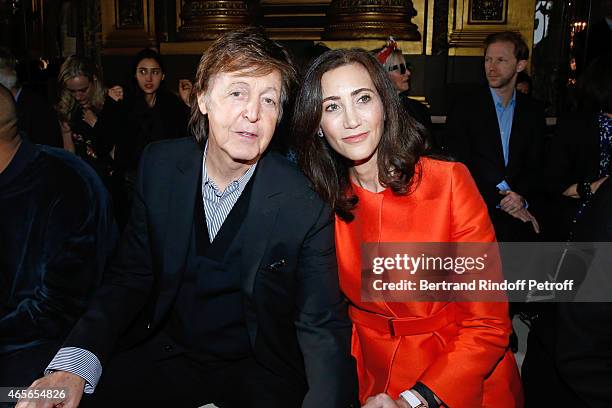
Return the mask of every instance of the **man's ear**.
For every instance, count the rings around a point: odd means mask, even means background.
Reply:
[[[162,74],[161,80],[162,82],[165,78],[165,74]]]
[[[527,66],[527,60],[519,60],[517,64],[517,72],[521,72],[524,71]]]
[[[200,112],[204,115],[207,115],[208,111],[207,112],[206,101],[207,97],[205,92],[200,92],[197,96],[197,101]]]

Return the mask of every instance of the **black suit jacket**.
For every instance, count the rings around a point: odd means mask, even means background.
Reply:
[[[525,387],[527,407],[558,406],[601,408],[612,406],[612,390],[610,383],[612,376],[612,303],[591,303],[570,302],[540,305],[538,310],[539,315],[532,326],[529,335],[527,353],[523,366],[523,378]],[[574,239],[583,242],[612,242],[612,182],[609,180],[603,183],[587,209],[576,225]],[[609,270],[609,251],[601,253],[596,252],[587,270],[575,268],[570,271],[576,275],[602,274]],[[610,287],[601,289],[609,291]]]
[[[19,130],[25,132],[29,139],[36,144],[42,144],[57,147],[63,147],[63,143],[58,118],[56,113],[45,99],[33,90],[23,87],[16,103],[18,121],[18,126]]]
[[[263,365],[279,375],[306,378],[309,387],[303,407],[345,407],[357,401],[354,362],[350,354],[351,325],[339,290],[331,211],[309,187],[305,178],[294,166],[281,156],[271,153],[260,159],[254,178],[248,211],[238,236],[243,246],[242,257],[233,260],[242,272],[242,287],[244,311],[248,331],[255,358]],[[120,337],[132,326],[128,335],[132,343],[146,339],[156,332],[171,311],[183,275],[194,215],[194,199],[201,170],[203,152],[192,139],[184,138],[151,144],[145,149],[141,162],[131,218],[126,228],[117,257],[109,273],[110,277],[97,295],[95,302],[74,330],[65,345],[79,347],[92,351],[104,365],[111,355]]]
[[[517,92],[509,145],[509,155],[507,167],[504,162],[500,132],[493,99],[488,87],[479,87],[471,94],[460,100],[448,115],[446,129],[445,144],[448,154],[465,164],[471,172],[486,203],[498,235],[506,235],[499,226],[509,227],[516,223],[519,228],[522,222],[496,208],[502,198],[496,186],[505,179],[513,190],[522,196],[532,205],[538,189],[545,131],[545,118],[541,105],[527,96]]]

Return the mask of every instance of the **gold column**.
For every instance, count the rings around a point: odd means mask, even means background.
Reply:
[[[381,39],[386,39],[390,34],[398,40],[406,40],[419,41],[421,36],[416,25],[410,21],[417,14],[411,0],[332,0],[328,12],[329,21],[322,38],[329,40]]]
[[[179,40],[184,41],[211,40],[216,38],[224,32],[234,30],[249,25],[252,20],[252,14],[249,8],[248,1],[208,1],[186,0],[182,6],[181,18],[182,22],[177,36]]]

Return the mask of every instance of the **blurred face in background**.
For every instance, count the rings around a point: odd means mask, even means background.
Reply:
[[[14,88],[16,86],[17,82],[17,75],[15,71],[15,70],[7,68],[3,68],[1,69],[0,70],[0,84],[1,84],[5,87],[10,90]]]
[[[165,77],[165,76],[159,64],[155,59],[149,58],[144,58],[138,63],[135,75],[139,88],[146,94],[155,94],[159,88],[161,83]]]
[[[404,92],[410,90],[410,85],[411,73],[403,57],[403,56],[393,53],[386,62],[387,72],[390,79],[396,89],[398,93]]]
[[[89,108],[90,102],[94,87],[92,81],[87,77],[82,75],[78,75],[67,80],[65,84],[66,88],[79,105],[84,108]]]

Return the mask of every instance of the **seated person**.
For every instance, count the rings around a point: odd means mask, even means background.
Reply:
[[[104,267],[116,241],[116,229],[112,219],[110,202],[107,192],[93,170],[81,160],[64,150],[31,143],[18,132],[15,102],[9,90],[0,86],[0,269],[0,386],[26,386],[42,374],[49,360],[57,351],[88,303],[96,287],[101,283]]]

